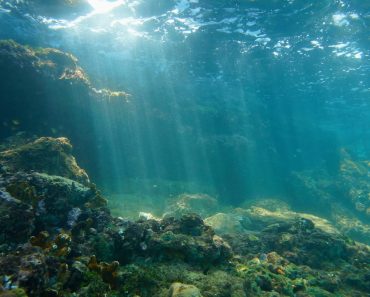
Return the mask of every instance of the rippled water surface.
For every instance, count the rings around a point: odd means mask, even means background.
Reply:
[[[88,0],[61,7],[41,1],[0,1],[0,37],[13,39],[33,46],[54,47],[73,53],[96,85],[124,90],[132,95],[136,115],[127,128],[121,129],[123,123],[114,123],[110,146],[104,146],[104,154],[114,155],[117,172],[141,177],[206,181],[216,183],[220,192],[226,190],[232,196],[254,187],[260,190],[283,188],[291,171],[315,167],[335,168],[338,148],[349,147],[359,156],[367,156],[370,151],[370,105],[370,42],[369,38],[370,8],[368,1],[348,0],[301,1],[297,0],[253,1],[184,0],[162,1]]]

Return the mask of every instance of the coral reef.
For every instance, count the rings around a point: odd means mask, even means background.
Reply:
[[[168,214],[161,219],[146,215],[135,221],[112,216],[106,206],[106,202],[94,185],[90,183],[86,174],[77,164],[71,153],[71,146],[67,139],[42,138],[26,143],[22,142],[8,143],[0,157],[0,296],[58,297],[117,296],[221,297],[276,296],[366,296],[370,290],[370,246],[355,242],[342,234],[325,220],[311,215],[293,212],[285,207],[266,209],[262,205],[236,209],[226,213],[218,213],[205,219],[193,212],[197,209],[203,217],[210,213],[203,212],[210,202],[214,212],[219,210],[214,198],[203,195],[184,195],[175,200],[172,216]]]

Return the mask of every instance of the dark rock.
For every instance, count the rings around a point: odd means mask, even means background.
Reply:
[[[13,197],[5,190],[0,188],[0,244],[7,243],[16,243],[25,242],[30,236],[34,229],[34,215],[31,206]]]
[[[133,223],[127,228],[122,237],[116,235],[116,249],[117,257],[125,263],[129,262],[138,257],[145,258],[150,258],[154,261],[183,261],[201,266],[207,266],[223,262],[229,259],[231,255],[231,249],[220,237],[216,236],[211,228],[204,225],[203,221],[197,216],[193,215],[186,215],[178,220],[173,218],[167,219],[160,222],[154,221],[145,221]]]

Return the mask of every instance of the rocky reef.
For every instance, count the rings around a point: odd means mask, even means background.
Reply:
[[[181,195],[162,219],[145,216],[136,221],[112,216],[102,195],[73,157],[71,144],[67,138],[45,137],[28,141],[9,141],[1,146],[0,163],[0,296],[69,296],[168,296],[172,297],[277,296],[366,296],[370,290],[370,250],[368,246],[356,242],[343,235],[324,220],[312,216],[302,215],[286,210],[282,212],[256,207],[235,210],[227,214],[219,213],[204,220],[190,210],[197,209],[204,216],[205,205],[210,204],[217,211],[216,201],[208,195]],[[230,221],[241,224],[236,228],[220,228],[224,225],[233,226]]]
[[[347,235],[357,240],[370,244],[370,230],[369,226],[370,220],[370,180],[369,173],[370,163],[368,159],[354,157],[347,149],[341,149],[340,154],[340,159],[337,172],[333,175],[324,170],[315,170],[299,172],[294,172],[293,177],[295,186],[294,189],[298,201],[305,207],[314,207],[326,210],[327,217],[337,222],[339,230]],[[308,202],[302,202],[303,199]]]
[[[0,89],[1,93],[0,108],[0,141],[4,142],[7,137],[14,137],[18,133],[22,133],[31,139],[34,135],[58,137],[66,136],[74,142],[75,153],[92,174],[99,171],[92,167],[98,162],[87,162],[92,159],[96,160],[101,151],[110,150],[105,144],[109,142],[102,136],[97,142],[96,131],[105,129],[107,124],[102,114],[102,109],[109,114],[115,111],[123,117],[130,112],[129,94],[122,91],[110,90],[104,87],[98,87],[91,80],[74,55],[55,48],[38,48],[20,44],[12,40],[0,40]],[[80,4],[85,1],[31,1],[26,5],[45,6],[64,5],[68,7]],[[9,158],[14,158],[18,152],[9,153]],[[51,162],[49,168],[53,168],[55,163]],[[109,172],[110,164],[103,162],[108,165],[106,171]],[[36,161],[31,164],[38,166]]]
[[[92,129],[88,122],[83,120],[78,116],[83,112],[92,111],[95,105],[103,100],[116,98],[125,101],[128,95],[120,91],[111,91],[107,89],[99,89],[94,87],[84,70],[79,66],[77,58],[70,54],[54,48],[32,48],[15,42],[11,40],[0,40],[0,88],[2,92],[2,99],[0,103],[0,114],[2,121],[1,137],[13,135],[16,131],[26,131],[34,134],[45,135],[52,135],[62,132],[72,135],[73,127],[68,125],[67,118],[81,129]]]

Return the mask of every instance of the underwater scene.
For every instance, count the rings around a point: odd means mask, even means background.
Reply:
[[[370,0],[0,0],[0,297],[345,297],[370,297]]]

